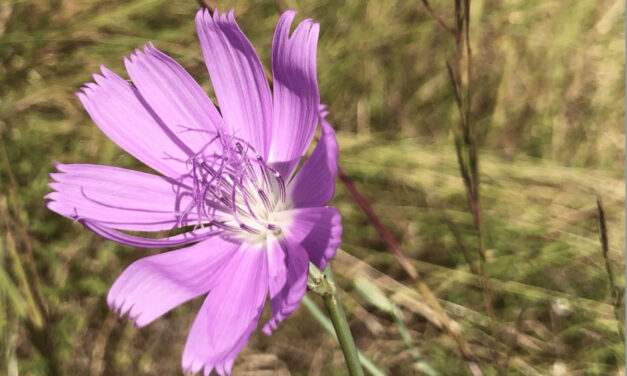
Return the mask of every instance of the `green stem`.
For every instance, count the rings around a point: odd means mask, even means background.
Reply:
[[[344,312],[338,297],[330,267],[329,265],[323,272],[310,263],[310,268],[308,282],[308,286],[310,290],[320,295],[328,311],[337,336],[338,341],[343,352],[348,369],[351,376],[364,376],[359,359],[358,353]]]
[[[313,300],[311,300],[308,296],[304,296],[302,300],[303,305],[309,310],[312,315],[333,338],[338,339],[336,332],[332,323],[322,311],[318,307]],[[369,373],[373,376],[386,376],[385,372],[377,367],[371,360],[364,355],[358,350],[358,357],[361,364],[366,370]]]

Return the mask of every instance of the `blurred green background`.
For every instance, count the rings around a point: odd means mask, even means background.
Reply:
[[[341,147],[340,162],[405,251],[452,319],[460,325],[485,375],[624,375],[622,301],[615,308],[598,231],[597,195],[602,199],[608,227],[609,251],[607,259],[619,292],[624,291],[625,168],[625,3],[621,0],[474,0],[471,6],[470,38],[473,51],[471,112],[479,148],[486,262],[485,272],[492,282],[495,321],[491,325],[484,309],[479,279],[471,273],[462,249],[477,259],[477,235],[467,204],[452,137],[459,118],[445,64],[455,57],[455,42],[426,12],[421,1],[214,1],[220,10],[234,8],[238,22],[268,67],[271,39],[281,9],[296,8],[299,19],[311,17],[321,24],[317,71],[323,102],[328,104]],[[121,57],[149,41],[181,63],[210,93],[210,85],[192,22],[199,5],[193,1],[0,0],[0,375],[143,375],[180,374],[181,349],[201,299],[183,305],[146,328],[138,329],[109,311],[104,300],[109,287],[126,265],[152,252],[116,245],[47,210],[43,200],[55,161],[94,163],[143,168],[99,132],[73,94],[103,64],[126,77]],[[357,343],[362,352],[389,375],[424,374],[425,363],[440,375],[467,375],[471,373],[452,340],[433,323],[421,297],[358,206],[338,182],[335,204],[344,216],[344,243],[332,265]],[[346,375],[341,351],[303,306],[271,338],[257,332],[236,362],[235,375]],[[430,5],[452,25],[454,1],[432,1]],[[393,305],[395,314],[372,301],[377,289]]]

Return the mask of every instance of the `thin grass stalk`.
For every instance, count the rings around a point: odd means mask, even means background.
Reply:
[[[518,347],[518,343],[516,338],[517,332],[523,332],[522,325],[524,316],[527,309],[527,305],[523,305],[523,307],[519,310],[516,321],[515,326],[515,332],[505,356],[504,367],[503,373],[507,375],[509,371],[511,357],[514,352]]]
[[[3,334],[3,346],[4,368],[0,374],[5,374],[8,376],[19,376],[19,371],[17,355],[17,351],[19,339],[19,317],[9,304],[7,304],[4,312],[5,314],[5,330]],[[5,304],[6,300],[1,303]]]
[[[448,26],[441,16],[431,7],[429,2],[427,1],[429,0],[421,0],[426,10],[430,13],[431,17],[435,19],[441,26],[443,28],[450,33],[454,35],[454,30]]]
[[[18,376],[19,372],[17,358],[17,346],[19,335],[19,320],[28,314],[27,305],[18,288],[10,278],[7,264],[8,258],[6,252],[7,247],[5,234],[2,228],[1,218],[4,216],[0,211],[0,354],[2,361],[0,367],[0,375],[5,376]],[[0,205],[5,205],[4,197],[0,195]]]
[[[470,44],[470,0],[464,0],[463,8],[459,6],[460,0],[456,0],[456,17],[458,21],[457,38],[457,54],[459,85],[461,87],[462,64],[464,44],[466,51],[466,80],[465,111],[460,113],[460,117],[465,117],[465,121],[459,124],[463,125],[464,142],[468,157],[468,167],[470,179],[469,185],[472,189],[466,191],[477,234],[477,248],[479,257],[478,266],[484,305],[490,320],[490,331],[493,337],[496,335],[495,318],[493,303],[493,295],[491,283],[486,274],[485,269],[486,259],[483,228],[482,211],[480,196],[480,178],[478,149],[475,131],[472,126],[471,106],[472,84],[472,50]],[[498,351],[492,348],[491,353],[495,367],[502,373],[500,365]],[[463,13],[459,12],[463,9]]]
[[[597,197],[596,204],[597,202],[599,232],[599,236],[602,247],[602,254],[604,259],[605,269],[608,278],[609,288],[617,324],[618,333],[624,344],[625,340],[624,313],[620,312],[623,310],[623,304],[624,290],[616,283],[609,256],[609,243],[604,209],[600,197]]]
[[[454,90],[455,98],[460,118],[459,132],[455,132],[455,148],[461,176],[465,186],[468,205],[472,215],[478,238],[478,252],[479,258],[478,267],[470,267],[486,280],[482,289],[484,297],[484,305],[489,316],[494,320],[494,313],[492,301],[492,290],[489,282],[485,276],[485,269],[484,265],[486,261],[479,188],[480,177],[478,151],[476,138],[471,125],[472,63],[472,53],[469,36],[470,10],[470,0],[455,0],[455,14],[456,28],[454,34],[456,45],[456,73],[450,63],[446,64],[450,80]],[[465,47],[467,61],[466,66],[467,82],[465,86],[465,96],[462,87],[462,64]]]
[[[422,356],[419,349],[415,346],[409,330],[405,324],[400,308],[381,290],[367,278],[361,277],[354,277],[353,283],[356,290],[368,303],[389,314],[393,319],[401,337],[410,354],[414,360],[414,367],[421,372],[429,376],[437,376],[439,375]]]
[[[0,196],[0,299],[2,303],[0,307],[6,307],[11,306],[12,311],[16,313],[18,317],[25,317],[28,313],[28,307],[26,301],[13,281],[9,273],[9,268],[7,264],[9,257],[6,250],[7,248],[5,232],[2,229],[2,217],[4,214],[2,209],[5,204],[4,201],[4,197]],[[3,330],[6,319],[6,316],[2,316],[7,313],[0,310],[0,338],[3,334]]]
[[[459,167],[466,193],[467,200],[477,235],[477,240],[478,266],[474,268],[469,260],[470,269],[481,278],[481,287],[484,306],[490,319],[490,329],[493,336],[495,331],[492,286],[486,275],[485,268],[486,259],[485,250],[481,204],[479,195],[480,179],[478,151],[476,136],[471,124],[472,72],[472,51],[470,43],[470,0],[455,0],[454,6],[455,22],[455,28],[453,32],[456,48],[456,74],[452,66],[447,62],[447,68],[450,80],[453,87],[460,119],[459,126],[460,130],[455,133],[454,140],[456,153]],[[464,48],[466,53],[466,77],[465,94],[462,89],[463,84],[462,75]],[[498,367],[498,354],[492,350],[492,356],[496,366]],[[433,12],[428,9],[427,10],[433,17]],[[435,16],[434,19],[442,25]]]
[[[3,242],[8,254],[8,258],[12,261],[12,273],[17,280],[17,284],[23,292],[27,309],[26,314],[25,326],[28,331],[32,343],[40,352],[45,360],[48,367],[48,375],[57,376],[62,374],[60,362],[56,351],[55,336],[54,330],[48,318],[37,303],[32,287],[31,283],[28,277],[17,249],[15,240],[5,219],[0,225],[0,227],[4,233]],[[6,210],[0,205],[0,217],[5,218],[9,218],[5,215]]]
[[[4,223],[3,226],[4,238],[3,240],[8,253],[8,257],[12,263],[12,270],[14,275],[17,280],[17,285],[21,287],[25,298],[26,304],[28,308],[27,312],[27,316],[35,328],[40,329],[44,326],[44,317],[35,301],[34,296],[29,284],[27,276],[17,251],[13,237]]]
[[[479,271],[476,269],[477,265],[473,262],[470,250],[466,246],[463,241],[462,236],[458,228],[456,227],[451,219],[446,213],[443,207],[437,205],[433,214],[440,217],[440,221],[446,224],[454,239],[457,246],[461,251],[469,267],[471,272],[475,275],[479,275]],[[431,210],[431,206],[429,204],[429,210]]]
[[[25,212],[19,207],[19,199],[17,193],[17,181],[13,173],[1,132],[0,133],[0,152],[7,176],[8,186],[8,205],[4,204],[0,205],[0,217],[5,219],[1,224],[8,251],[21,286],[25,290],[27,304],[29,308],[29,319],[25,322],[31,341],[44,357],[48,367],[48,374],[52,376],[61,375],[61,363],[57,353],[56,338],[47,303],[42,294],[33,249],[29,235],[21,215]],[[12,217],[16,220],[9,223]]]
[[[8,196],[9,210],[12,211],[15,218],[18,240],[22,243],[23,247],[19,247],[23,250],[25,265],[26,275],[28,279],[29,286],[32,291],[34,299],[39,308],[40,313],[44,319],[48,319],[48,308],[40,287],[41,286],[38,275],[32,245],[28,233],[20,215],[22,212],[20,209],[17,194],[17,182],[13,173],[3,139],[1,131],[0,134],[0,152],[7,176],[8,186]]]
[[[392,316],[402,339],[416,363],[415,363],[419,371],[429,376],[437,376],[440,374],[434,370],[429,363],[424,360],[418,348],[413,345],[413,341],[410,334],[408,329],[404,322],[399,308],[395,306],[392,312]]]
[[[346,174],[342,168],[338,164],[338,176],[340,180],[349,194],[356,202],[367,216],[372,224],[386,243],[388,247],[388,251],[392,253],[399,264],[414,282],[422,295],[427,305],[437,313],[445,331],[455,342],[462,356],[468,363],[468,365],[474,375],[483,375],[476,362],[475,357],[461,331],[459,328],[454,326],[451,319],[441,306],[436,296],[424,281],[422,277],[405,255],[400,246],[387,228],[380,220],[370,205],[368,201],[359,191],[350,177]]]

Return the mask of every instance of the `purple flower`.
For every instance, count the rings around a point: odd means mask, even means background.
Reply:
[[[233,362],[256,327],[268,295],[273,315],[262,329],[267,335],[297,308],[306,290],[309,261],[322,269],[337,250],[342,230],[338,209],[325,206],[333,196],[338,148],[333,129],[324,119],[324,109],[320,104],[316,72],[316,54],[319,25],[307,19],[298,25],[290,37],[289,32],[295,11],[287,11],[279,18],[272,45],[272,95],[257,53],[236,23],[232,11],[227,14],[202,10],[196,16],[197,33],[219,105],[220,112],[194,80],[178,63],[149,44],[123,60],[133,85],[103,66],[101,75],[94,75],[95,83],[87,83],[77,95],[96,124],[123,149],[162,175],[157,175],[108,166],[81,164],[57,165],[58,173],[53,173],[48,208],[73,219],[105,238],[139,248],[189,246],[141,259],[130,265],[115,282],[108,295],[108,304],[122,315],[127,315],[139,326],[145,326],[181,303],[208,293],[192,326],[182,356],[183,371],[230,374]],[[186,229],[182,234],[161,238],[146,238],[121,231],[161,231],[176,228]],[[321,137],[309,159],[296,170],[313,137],[317,124],[321,123]]]

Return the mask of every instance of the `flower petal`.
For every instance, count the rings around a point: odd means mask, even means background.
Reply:
[[[324,269],[328,261],[334,256],[341,241],[342,230],[341,217],[337,209],[333,207],[314,207],[310,208],[295,209],[275,214],[277,220],[290,220],[292,224],[284,228],[286,238],[291,244],[298,243],[307,251],[310,261],[316,265],[319,269]]]
[[[203,368],[207,376],[214,367],[219,374],[230,374],[232,365],[235,358],[245,345],[253,331],[256,327],[264,305],[268,289],[268,273],[266,251],[265,245],[257,246],[243,245],[233,257],[222,273],[223,277],[219,284],[210,292],[199,312],[190,331],[183,353],[182,365],[184,372],[196,373]]]
[[[275,31],[272,48],[272,62],[274,105],[272,136],[272,143],[269,160],[287,180],[304,154],[313,137],[319,117],[318,108],[320,103],[316,67],[316,59],[319,25],[309,20],[301,21],[290,38],[289,31],[295,14],[294,10],[283,13],[278,22]]]
[[[184,302],[205,293],[211,289],[224,277],[225,267],[241,244],[232,243],[217,236],[189,247],[143,258],[131,264],[118,278],[113,285],[106,299],[110,307],[122,316],[127,314],[134,321],[136,326],[144,326]]]
[[[165,248],[185,245],[198,242],[217,235],[224,234],[222,229],[215,230],[215,227],[203,227],[176,235],[158,238],[149,238],[128,234],[105,226],[96,221],[92,221],[87,219],[78,219],[78,222],[82,224],[87,228],[104,238],[129,246],[141,248]]]
[[[195,152],[202,150],[215,136],[223,121],[217,110],[205,92],[183,67],[149,43],[143,51],[137,50],[123,61],[131,79],[141,95],[164,123],[188,146]]]
[[[232,12],[220,14],[216,9],[212,16],[208,10],[200,10],[196,16],[197,31],[201,47],[222,115],[227,124],[232,128],[236,136],[250,142],[252,147],[263,157],[267,157],[270,140],[272,123],[272,101],[269,87],[264,70],[257,54],[249,41],[238,26]]]
[[[187,171],[185,163],[193,152],[172,132],[146,103],[137,90],[126,81],[105,67],[101,65],[102,75],[94,74],[95,83],[87,83],[77,95],[93,120],[109,138],[126,151],[150,167],[169,177],[176,178],[183,174]]]
[[[185,209],[190,201],[190,197],[184,194],[185,187],[163,177],[146,173],[109,166],[84,164],[57,164],[57,169],[61,172],[50,174],[55,181],[49,184],[55,191],[47,195],[48,207],[59,214],[75,219],[85,219],[92,220],[112,228],[145,231],[158,231],[192,223],[197,219],[195,211],[184,214]]]
[[[287,273],[286,273],[288,261],[288,256],[285,247],[282,246],[274,236],[269,236],[267,242],[268,272],[270,293],[271,297],[274,296],[273,291],[277,292],[285,285],[287,278]]]
[[[264,326],[262,330],[265,334],[269,335],[277,328],[277,324],[285,319],[298,308],[307,288],[307,282],[309,263],[309,257],[305,249],[298,243],[289,238],[283,239],[281,242],[271,235],[268,239],[268,252],[269,260],[268,268],[270,277],[269,288],[272,310],[273,314],[271,318]],[[272,253],[279,253],[287,256],[287,260],[275,256],[271,256]]]
[[[288,187],[288,196],[295,208],[324,206],[330,201],[334,194],[335,188],[335,177],[337,172],[338,146],[334,131],[329,123],[323,119],[320,124],[322,130],[320,139],[313,152]]]

